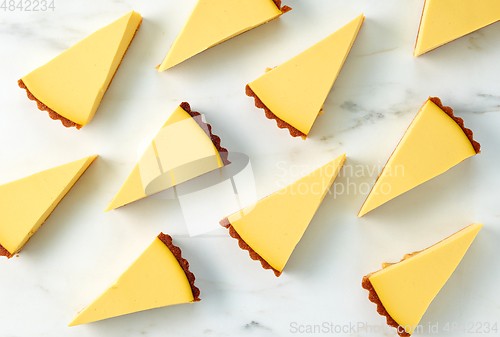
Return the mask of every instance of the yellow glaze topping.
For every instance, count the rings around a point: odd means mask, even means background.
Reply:
[[[391,317],[410,334],[417,325],[434,298],[445,284],[460,262],[483,225],[476,223],[469,226],[440,242],[398,263],[393,264],[371,275],[369,279],[381,302]]]
[[[500,20],[500,1],[496,0],[426,0],[424,7],[414,52],[414,56],[416,57],[454,40],[488,25]]]
[[[157,68],[160,72],[172,67],[197,54],[240,34],[276,18],[282,14],[281,10],[278,8],[272,0],[198,0],[192,12],[172,45],[163,61]]]
[[[258,254],[275,269],[281,272],[327,193],[345,160],[344,154],[277,192],[260,200],[256,203],[228,217],[230,223],[245,242]]]
[[[266,106],[270,110],[279,118],[292,126],[306,135],[308,134],[326,99],[349,53],[365,17],[361,15],[318,43],[277,67],[274,68],[249,84],[250,88]]]
[[[93,117],[116,71],[142,20],[141,15],[132,11],[109,25],[95,32],[79,42],[50,61],[22,78],[23,81],[29,90],[37,99],[62,116],[82,126],[86,125]]]
[[[398,145],[389,159],[357,216],[360,217],[388,201],[405,192],[446,171],[467,158],[476,154],[470,141],[460,126],[448,115],[429,99],[419,111]]]
[[[194,298],[190,284],[184,271],[171,251],[160,239],[156,238],[153,242],[110,287],[72,320],[69,326],[73,326],[101,320],[144,310],[183,303],[193,302]]]
[[[86,158],[40,172],[22,179],[11,182],[0,186],[0,244],[12,254],[17,253],[45,221],[81,176],[98,156],[91,156]]]
[[[179,106],[172,114],[160,130],[146,150],[106,210],[106,212],[159,192],[186,181],[194,178],[223,166],[222,161],[217,150],[212,141],[203,128],[183,109]],[[197,119],[202,117],[196,115]]]

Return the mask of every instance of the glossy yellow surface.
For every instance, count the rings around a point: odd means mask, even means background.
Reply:
[[[162,127],[136,165],[106,210],[106,212],[159,192],[223,166],[220,156],[210,137],[188,113],[179,106],[172,114]],[[202,117],[197,115],[197,119]]]
[[[476,154],[471,143],[461,128],[455,121],[429,99],[420,110],[386,164],[383,170],[359,212],[358,217],[360,217],[390,200],[411,189],[446,171],[467,158]]]
[[[318,43],[277,67],[272,69],[249,84],[250,87],[263,103],[278,117],[303,133],[307,135],[321,110],[328,95],[349,53],[365,17],[361,15]]]
[[[346,159],[344,154],[284,188],[260,200],[255,204],[229,216],[228,219],[236,231],[247,244],[276,270],[282,271],[297,244],[300,240]]]
[[[369,279],[386,310],[397,323],[411,333],[435,297],[455,270],[483,225],[476,223],[467,227],[444,240],[398,263],[389,266],[371,275]]]
[[[500,1],[496,0],[426,0],[423,11],[421,21],[414,52],[414,56],[416,57],[454,40],[486,26],[500,20]]]
[[[37,173],[27,177],[0,186],[0,244],[12,254],[17,253],[46,220],[81,176],[98,156],[91,156],[86,158]]]
[[[21,78],[29,90],[37,99],[62,116],[82,126],[86,125],[93,117],[134,35],[142,20],[141,14],[132,11],[109,25],[95,32],[71,47],[44,65]]]
[[[163,61],[157,68],[160,72],[172,67],[197,54],[218,44],[269,21],[281,15],[282,13],[272,0],[199,0],[172,45]]]
[[[194,298],[190,284],[184,271],[171,251],[160,239],[156,238],[153,242],[123,274],[102,294],[72,320],[69,326],[73,326],[101,320],[144,310],[183,303],[193,302]]]

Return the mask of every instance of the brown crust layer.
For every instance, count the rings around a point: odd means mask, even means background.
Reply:
[[[248,245],[241,237],[236,231],[229,221],[227,217],[220,221],[220,225],[228,229],[231,237],[237,239],[240,248],[249,252],[249,256],[254,260],[259,261],[264,269],[272,269],[276,277],[278,277],[281,275],[281,272],[275,269]]]
[[[191,110],[189,103],[183,101],[179,106],[192,116],[195,120],[211,139],[214,145],[218,151],[222,161],[224,165],[232,164],[228,159],[228,149],[221,147],[221,140],[219,136],[213,134],[211,125],[202,121],[201,118],[195,118],[194,117],[202,115],[198,112]]]
[[[291,10],[292,10],[292,8],[286,5],[285,4],[282,8],[281,4],[281,0],[273,0],[273,1],[278,8],[279,9],[280,9],[283,14]]]
[[[273,119],[277,121],[277,126],[281,129],[288,129],[291,136],[296,137],[300,136],[304,139],[308,136],[295,128],[278,117],[262,102],[255,92],[254,92],[247,83],[246,88],[246,95],[255,99],[255,105],[257,108],[264,109],[266,117],[269,119]]]
[[[53,110],[47,106],[33,95],[29,90],[21,78],[18,82],[19,87],[26,90],[29,99],[35,101],[39,110],[48,112],[50,118],[54,120],[60,120],[63,125],[67,128],[74,127],[79,131],[83,126],[72,121],[64,117]],[[106,92],[114,79],[115,76],[131,44],[134,39],[136,34],[142,23],[142,18],[129,44],[126,49],[120,62],[109,84],[105,91]]]
[[[180,248],[176,246],[172,243],[172,238],[170,235],[162,233],[158,234],[158,239],[160,239],[169,249],[173,254],[184,271],[187,277],[191,287],[194,299],[193,301],[196,302],[202,300],[199,298],[200,290],[194,284],[195,280],[195,276],[189,269],[189,263],[186,259],[182,258],[182,253]]]
[[[12,254],[7,250],[0,244],[0,256],[4,256],[8,258],[9,260],[12,256],[13,257],[14,254]]]
[[[472,145],[477,155],[481,152],[480,149],[481,146],[479,142],[475,141],[473,138],[473,134],[472,130],[469,129],[464,126],[464,122],[462,118],[456,117],[454,115],[453,110],[452,108],[447,106],[443,106],[441,101],[440,98],[436,97],[429,97],[430,102],[431,101],[452,118],[462,129],[468,138]]]
[[[68,128],[72,127],[76,127],[78,130],[82,128],[82,125],[80,125],[62,116],[47,106],[33,95],[21,79],[18,82],[19,87],[26,90],[27,96],[29,99],[35,101],[37,104],[38,109],[42,111],[47,111],[50,118],[54,120],[60,120],[64,126]]]
[[[377,312],[381,315],[386,317],[386,321],[388,325],[397,329],[398,335],[402,337],[407,337],[411,335],[403,329],[390,315],[385,308],[382,303],[371,283],[369,277],[373,274],[369,274],[364,276],[362,282],[362,287],[369,291],[369,300],[377,305]]]

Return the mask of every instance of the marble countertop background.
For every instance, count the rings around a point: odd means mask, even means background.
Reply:
[[[42,12],[0,10],[0,184],[92,154],[101,155],[16,259],[0,259],[0,337],[39,336],[296,336],[310,325],[321,325],[322,331],[310,335],[331,335],[335,326],[350,327],[336,336],[396,336],[395,330],[379,330],[386,325],[360,284],[363,275],[379,269],[382,262],[398,262],[405,253],[421,250],[475,221],[486,224],[460,265],[426,312],[421,323],[425,328],[439,323],[440,335],[471,336],[466,330],[448,334],[442,328],[454,322],[466,327],[485,322],[500,324],[500,244],[500,179],[498,173],[500,161],[500,24],[494,24],[415,59],[412,54],[424,0],[284,0],[293,10],[284,16],[207,51],[161,74],[155,71],[196,1],[96,1],[54,1],[55,9]],[[258,198],[265,196],[339,155],[347,153],[346,168],[340,174],[289,261],[280,279],[248,257],[223,228],[190,238],[178,200],[148,198],[107,214],[103,211],[136,163],[139,143],[157,130],[181,101],[188,101],[194,110],[202,112],[229,151],[245,153],[251,160]],[[15,81],[96,30],[133,9],[145,18],[93,121],[81,130],[67,129],[38,110]],[[261,75],[267,67],[276,66],[335,31],[361,13],[367,16],[350,54],[307,141],[295,139],[275,126],[244,92],[245,84]],[[437,96],[454,109],[482,145],[483,152],[359,219],[356,215],[370,186],[427,96]],[[72,318],[112,283],[161,231],[171,234],[197,277],[196,285],[201,289],[202,302],[156,309],[71,328],[66,327]],[[437,335],[428,331],[421,336]]]

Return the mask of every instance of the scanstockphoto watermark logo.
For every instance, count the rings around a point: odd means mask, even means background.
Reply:
[[[405,177],[405,170],[403,165],[388,166],[384,167],[381,163],[374,165],[353,165],[345,163],[339,172],[335,181],[327,192],[335,198],[341,195],[351,195],[358,194],[367,195],[371,190],[374,183],[383,169],[383,176],[392,178]],[[298,178],[308,175],[315,169],[307,165],[290,165],[284,161],[277,162],[277,183],[278,187],[283,189],[282,193],[301,194],[322,194],[330,182],[329,176],[334,175],[335,166],[328,166],[316,173],[318,177],[315,182],[310,184],[306,182],[299,183],[289,187],[289,177]],[[387,182],[380,182],[376,189],[372,193],[386,195],[392,193],[392,185]],[[369,182],[365,178],[371,178]]]
[[[479,321],[477,322],[428,322],[427,324],[409,325],[403,326],[401,325],[396,328],[388,325],[375,325],[364,322],[351,322],[342,324],[331,322],[324,322],[316,324],[305,324],[298,322],[290,322],[289,327],[289,332],[296,335],[307,334],[330,334],[343,335],[353,334],[368,335],[372,334],[379,335],[392,335],[396,332],[400,334],[407,333],[412,335],[421,333],[441,335],[444,334],[452,336],[458,334],[498,334],[499,330],[498,326],[498,322],[492,321]]]
[[[387,325],[371,325],[365,322],[351,322],[343,324],[340,324],[332,322],[323,322],[319,324],[301,324],[298,322],[291,322],[289,328],[289,332],[293,334],[337,334],[341,335],[354,334],[373,334],[371,333],[377,334],[381,333],[386,334],[390,334],[394,333],[395,329]],[[414,332],[418,332],[416,328]],[[404,329],[400,327],[402,331]]]

